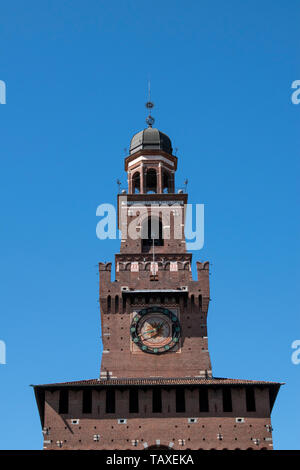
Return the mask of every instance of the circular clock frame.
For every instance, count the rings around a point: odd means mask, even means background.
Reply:
[[[178,345],[181,331],[179,319],[178,316],[168,309],[154,306],[140,310],[134,317],[131,324],[130,329],[131,338],[134,344],[135,344],[144,352],[157,355],[162,354],[171,350],[177,345]],[[170,341],[162,341],[163,344],[149,344],[149,339],[152,337],[143,340],[140,331],[148,316],[151,321],[157,316],[160,317],[170,329]]]

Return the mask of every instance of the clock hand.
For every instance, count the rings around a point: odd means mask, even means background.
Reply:
[[[147,333],[155,332],[156,331],[156,327],[155,329],[149,330],[144,333],[141,333],[137,336],[144,336],[144,334],[149,334]]]
[[[164,322],[161,322],[157,327],[151,330],[146,331],[144,334],[142,333],[138,336],[143,336],[144,338],[146,334],[154,333],[155,334],[150,335],[149,338],[151,338],[157,335],[155,333],[158,333],[162,326],[163,326]]]
[[[159,331],[163,325],[164,323],[163,321],[160,323],[154,328],[143,333],[142,332],[138,334],[139,337],[143,337],[145,339],[149,339],[155,337],[158,332],[159,334]],[[147,337],[146,336],[146,335],[151,335]]]

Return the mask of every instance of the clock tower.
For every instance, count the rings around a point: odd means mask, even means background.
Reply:
[[[191,270],[192,254],[187,251],[184,233],[188,196],[185,190],[175,188],[177,158],[173,153],[171,140],[166,134],[153,127],[154,119],[150,114],[147,120],[148,127],[131,138],[129,155],[124,159],[129,188],[118,194],[118,224],[121,235],[120,252],[115,255],[115,276],[112,280],[112,263],[99,262],[101,327],[103,348],[100,376],[93,379],[38,385],[34,386],[44,439],[44,449],[103,449],[107,450],[158,449],[206,450],[211,449],[269,450],[273,449],[271,418],[271,412],[281,384],[277,382],[213,377],[207,335],[207,318],[209,303],[209,262],[196,262],[197,278],[193,279]],[[150,101],[146,107],[153,107]]]
[[[111,281],[111,263],[99,263],[100,279],[100,302],[102,325],[103,357],[101,367],[101,377],[119,378],[124,377],[211,377],[212,373],[207,341],[207,316],[209,301],[209,263],[197,263],[198,280],[193,280],[191,270],[192,255],[187,252],[184,235],[185,209],[187,202],[187,194],[181,190],[175,191],[175,177],[177,166],[177,157],[173,155],[171,141],[165,134],[150,126],[132,137],[129,154],[125,159],[125,168],[128,178],[128,193],[122,192],[118,197],[118,209],[119,226],[122,235],[120,252],[115,257],[116,280]]]

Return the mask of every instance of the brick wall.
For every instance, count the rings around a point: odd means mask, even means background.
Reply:
[[[185,388],[186,406],[186,411],[182,413],[176,413],[175,394],[175,389],[171,387],[162,389],[162,413],[152,413],[152,389],[148,387],[144,389],[139,389],[139,413],[129,413],[129,389],[116,389],[116,409],[114,414],[105,413],[106,389],[93,390],[92,412],[88,414],[82,414],[82,390],[69,390],[69,413],[64,415],[58,415],[59,390],[46,392],[45,407],[45,428],[44,446],[48,449],[143,449],[145,445],[152,446],[159,440],[161,445],[168,445],[172,443],[174,449],[263,449],[272,449],[272,433],[268,431],[270,424],[270,408],[268,387],[255,387],[255,392],[257,408],[255,412],[248,412],[246,408],[245,387],[231,387],[233,410],[224,414],[222,400],[222,387],[208,387],[210,412],[199,412],[199,388]],[[236,417],[244,417],[244,423],[237,422]],[[196,423],[189,423],[188,418],[196,418]],[[94,435],[100,435],[100,441],[94,441]],[[125,419],[124,424],[118,424],[118,419]],[[79,420],[78,424],[71,424],[74,419]],[[137,446],[132,445],[132,441],[138,441]],[[58,448],[57,441],[62,445]],[[182,446],[180,440],[184,441]]]

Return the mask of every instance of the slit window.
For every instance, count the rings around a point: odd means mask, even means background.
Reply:
[[[115,297],[115,313],[118,313],[119,311],[119,297],[117,294]]]
[[[226,412],[232,412],[232,400],[231,389],[226,387],[225,387],[223,389],[223,411]]]
[[[115,413],[115,390],[107,390],[106,393],[106,413]]]
[[[248,412],[251,412],[256,411],[255,394],[255,392],[253,388],[246,388],[246,407]]]
[[[162,411],[162,398],[161,389],[158,389],[154,388],[152,394],[152,412],[155,413],[161,413]]]
[[[200,295],[198,296],[199,310],[202,311],[202,296]]]
[[[208,412],[209,410],[208,391],[209,390],[205,387],[199,389],[199,411],[202,412]]]
[[[129,412],[132,413],[138,413],[139,411],[139,400],[138,389],[130,389],[129,394]]]
[[[83,390],[83,394],[82,411],[84,413],[91,413],[92,411],[92,390],[86,389],[88,390]]]
[[[176,412],[185,412],[185,391],[183,388],[180,388],[176,389]]]
[[[66,414],[68,413],[69,405],[69,391],[65,389],[61,390],[60,389],[59,398],[59,414]]]

